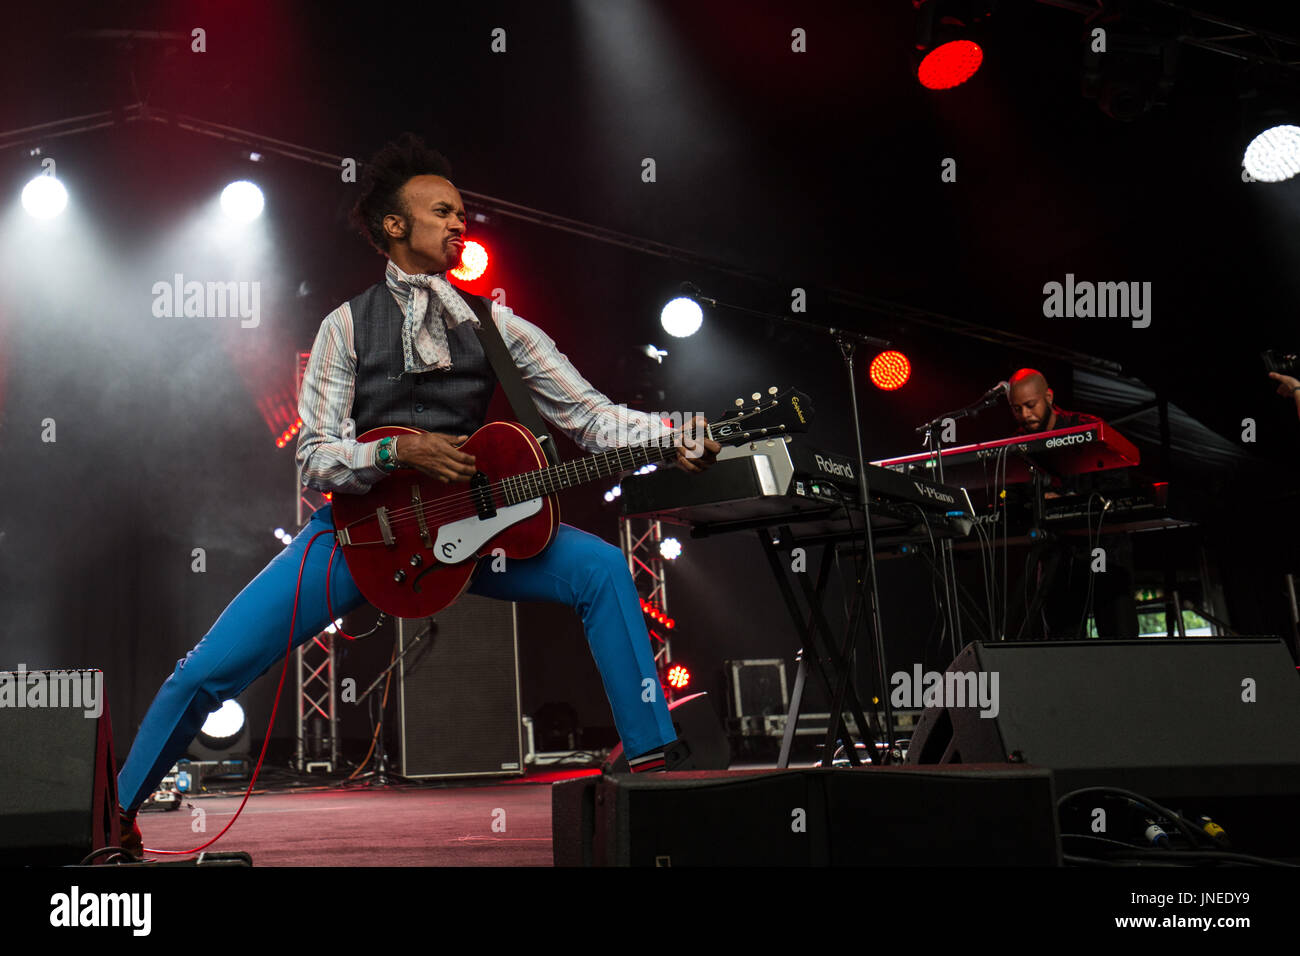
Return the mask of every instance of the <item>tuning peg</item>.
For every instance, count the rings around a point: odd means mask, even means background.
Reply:
[[[754,392],[751,397],[756,402],[761,399],[761,394],[757,392]]]
[[[738,407],[743,407],[745,401],[741,398],[737,398],[735,401],[735,405]]]
[[[767,392],[771,395],[776,395],[779,389],[775,386],[770,386]]]

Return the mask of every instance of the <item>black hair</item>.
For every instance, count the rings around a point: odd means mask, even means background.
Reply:
[[[439,152],[426,146],[415,134],[408,132],[383,147],[364,165],[359,183],[360,195],[350,213],[351,224],[381,254],[387,255],[390,240],[383,227],[383,219],[390,214],[399,214],[409,221],[412,215],[401,188],[413,177],[423,175],[437,175],[450,179],[451,169],[449,161]]]

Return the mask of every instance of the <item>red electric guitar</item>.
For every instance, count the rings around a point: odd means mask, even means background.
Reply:
[[[414,469],[400,468],[362,495],[338,494],[333,497],[332,515],[336,538],[359,590],[376,608],[398,618],[428,617],[453,603],[468,585],[478,558],[501,549],[508,560],[534,557],[552,542],[560,520],[556,491],[676,458],[676,445],[629,446],[550,466],[537,440],[524,426],[510,422],[491,422],[476,431],[459,449],[475,457],[478,471],[469,482],[445,483]],[[737,444],[786,433],[804,431],[813,411],[809,397],[789,388],[764,403],[707,426],[708,437],[722,444]],[[389,435],[418,434],[416,429],[388,425],[365,432],[357,441],[374,441]]]

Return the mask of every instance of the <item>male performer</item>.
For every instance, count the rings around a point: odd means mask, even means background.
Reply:
[[[1099,636],[1110,638],[1137,638],[1137,621],[1133,585],[1132,543],[1127,535],[1110,535],[1092,539],[1045,539],[1031,549],[1031,569],[1025,581],[1036,580],[1038,588],[1046,588],[1042,609],[1044,636],[1053,639],[1073,639],[1084,635],[1080,626],[1088,611],[1088,589],[1091,584],[1093,611]],[[1098,417],[1084,413],[1066,411],[1054,404],[1054,394],[1041,371],[1023,367],[1008,379],[1007,400],[1019,434],[1032,434],[1100,422]],[[1045,497],[1056,498],[1066,494],[1088,494],[1103,487],[1120,483],[1088,476],[1067,476],[1054,480]],[[1106,572],[1093,572],[1093,546],[1102,548],[1106,562]],[[1092,515],[1093,527],[1104,526],[1101,502],[1094,500],[1096,507]],[[1040,623],[1030,620],[1022,624],[1019,635],[1034,634]]]
[[[302,382],[298,452],[305,485],[338,493],[364,493],[399,466],[417,469],[444,482],[467,482],[475,472],[473,456],[457,449],[484,421],[497,379],[475,334],[478,318],[444,276],[460,262],[467,218],[445,158],[408,134],[381,150],[364,170],[352,221],[388,261],[385,279],[330,313],[320,327]],[[504,600],[560,602],[579,612],[633,772],[691,769],[687,742],[677,740],[659,683],[636,589],[621,551],[597,537],[561,523],[550,547],[531,559],[509,560],[504,571],[492,571],[480,561],[468,592]],[[191,741],[207,717],[284,657],[302,557],[313,534],[332,528],[329,505],[315,512],[307,525],[229,605],[208,633],[166,679],[145,717],[118,778],[124,847],[136,857],[143,853],[135,812]],[[617,446],[629,432],[653,438],[664,430],[652,416],[615,405],[586,381],[542,330],[493,302],[490,313],[545,418],[589,451]],[[311,547],[302,576],[292,645],[300,645],[331,622],[324,589],[333,536],[323,534]],[[329,582],[329,605],[339,617],[365,603],[345,564],[336,554]],[[713,463],[720,444],[698,439],[677,451],[680,468],[697,473]],[[352,436],[382,425],[403,425],[428,433],[360,444]]]
[[[1054,405],[1054,394],[1041,372],[1028,368],[1022,368],[1013,374],[1008,381],[1007,399],[1020,433],[1033,433],[1099,422],[1100,418],[1082,413],[1068,412]]]

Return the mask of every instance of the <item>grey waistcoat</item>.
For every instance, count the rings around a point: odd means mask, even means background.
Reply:
[[[380,282],[349,301],[358,363],[352,412],[357,436],[382,425],[399,425],[455,435],[470,435],[485,423],[486,413],[498,380],[469,321],[446,331],[452,369],[405,374],[402,335],[404,318],[385,282]],[[436,297],[432,297],[432,308],[438,305]]]

